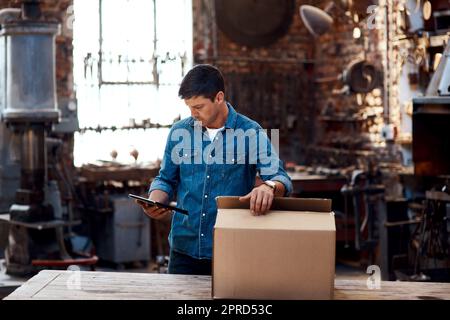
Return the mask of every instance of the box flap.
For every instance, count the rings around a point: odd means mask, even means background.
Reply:
[[[333,213],[314,212],[308,211],[303,212],[283,211],[270,211],[264,215],[256,216],[252,215],[247,209],[219,209],[215,224],[215,228],[224,229],[233,229],[240,230],[244,229],[251,230],[264,230],[268,231],[279,230],[291,230],[314,231],[335,231],[335,222]]]
[[[271,210],[296,211],[326,212],[331,212],[331,207],[332,203],[331,199],[324,199],[296,198],[280,197],[276,197],[273,201]],[[217,207],[220,209],[249,209],[250,205],[250,201],[243,202],[239,201],[239,197],[225,196],[216,197]]]
[[[291,230],[314,231],[335,231],[335,222],[334,215],[331,211],[331,200],[313,199],[281,198],[276,198],[271,210],[264,215],[256,216],[252,215],[249,211],[249,202],[244,203],[239,201],[237,197],[217,197],[218,207],[218,212],[215,225],[215,228],[225,229],[248,230]]]

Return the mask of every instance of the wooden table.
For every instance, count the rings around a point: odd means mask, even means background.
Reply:
[[[83,300],[134,299],[156,300],[160,299],[183,300],[206,300],[211,299],[211,276],[195,276],[146,273],[96,272],[80,271],[79,289],[76,288],[77,283],[75,278],[76,272],[66,271],[45,270],[36,275],[14,291],[4,300],[38,300],[61,299]],[[371,290],[367,288],[365,280],[344,280],[336,279],[335,284],[334,299],[341,300],[351,299],[358,300],[400,300],[423,299],[450,299],[450,283],[389,282],[381,282],[381,288]]]
[[[304,174],[306,173],[288,172],[289,175],[292,181],[294,194],[300,194],[306,192],[315,192],[319,193],[328,192],[340,192],[343,185],[347,183],[347,179],[342,176],[334,176],[314,175]]]
[[[155,166],[151,167],[144,167],[129,165],[111,165],[99,166],[91,165],[87,165],[80,168],[79,171],[80,179],[83,181],[92,182],[115,181],[131,181],[129,180],[138,181],[148,184],[153,178],[157,176],[160,168]]]

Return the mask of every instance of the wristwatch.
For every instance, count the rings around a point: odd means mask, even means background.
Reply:
[[[275,194],[276,188],[276,183],[274,181],[268,180],[263,182],[265,183],[264,184],[268,186],[273,189],[273,190]]]

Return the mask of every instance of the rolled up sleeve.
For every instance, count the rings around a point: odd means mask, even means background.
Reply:
[[[284,196],[288,196],[292,193],[293,189],[293,187],[292,182],[289,176],[288,176],[284,171],[285,175],[279,174],[273,177],[269,178],[269,180],[281,182],[285,187],[285,192]]]
[[[283,162],[280,160],[278,155],[270,140],[262,128],[258,131],[258,143],[257,152],[258,156],[257,161],[257,169],[260,176],[264,181],[270,180],[275,181],[282,183],[285,187],[285,192],[284,196],[288,196],[293,192],[293,187],[291,179],[285,170]]]

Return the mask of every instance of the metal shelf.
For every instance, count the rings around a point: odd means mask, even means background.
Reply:
[[[375,151],[369,150],[359,150],[361,149],[355,150],[350,150],[341,148],[329,147],[321,147],[315,146],[317,147],[308,147],[307,149],[316,151],[321,152],[325,152],[337,154],[355,155],[358,156],[371,156],[375,155]]]
[[[317,118],[321,121],[332,122],[363,122],[368,120],[368,118],[362,118],[344,117],[339,117],[325,116],[321,116]]]

